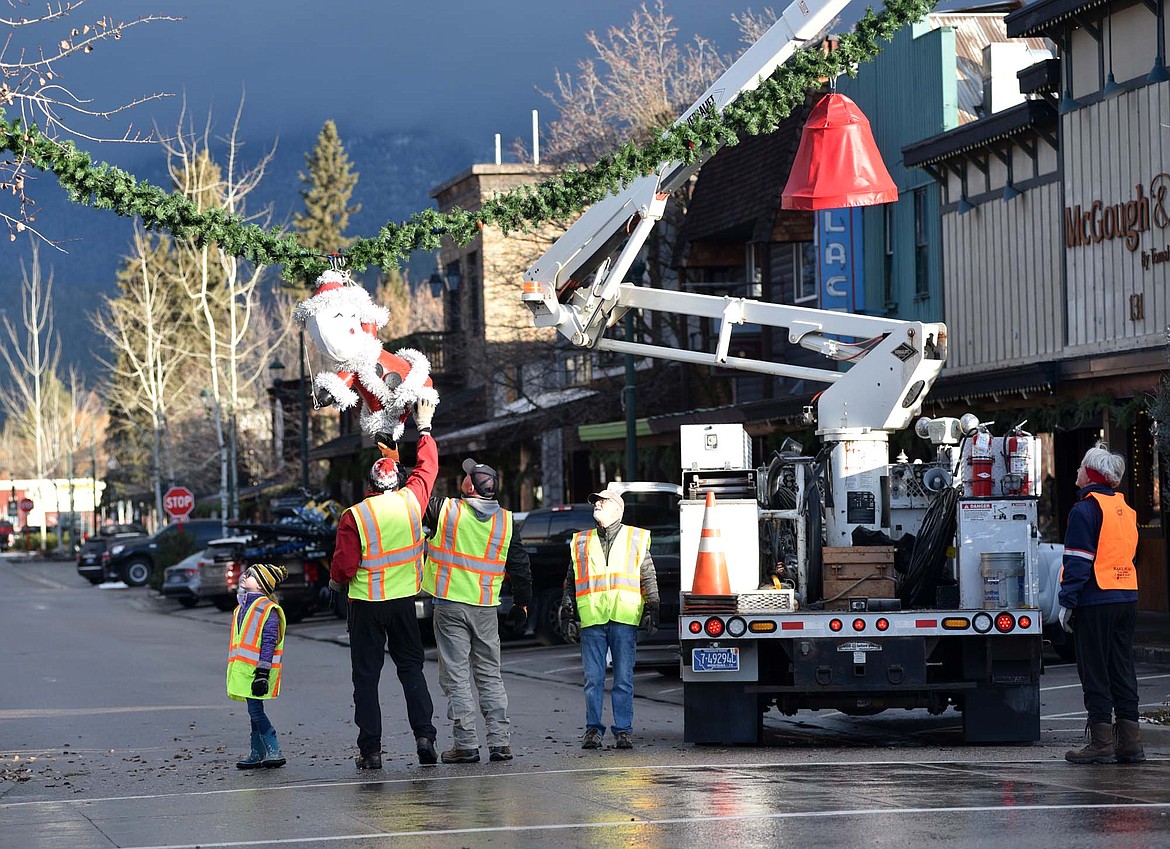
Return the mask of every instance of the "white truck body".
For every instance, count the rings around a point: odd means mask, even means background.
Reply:
[[[1036,474],[1027,479],[1026,456],[1010,468],[982,455],[978,465],[969,462],[972,447],[988,448],[990,435],[963,418],[920,423],[920,434],[935,446],[936,459],[928,464],[890,464],[887,435],[914,423],[947,355],[946,325],[651,288],[623,281],[672,192],[699,169],[702,159],[690,166],[671,161],[592,206],[525,274],[521,298],[539,326],[554,326],[570,345],[827,383],[805,415],[825,447],[814,457],[779,456],[757,469],[742,427],[728,423],[682,434],[682,609],[680,635],[686,740],[701,743],[753,743],[760,740],[763,712],[826,708],[866,714],[893,707],[963,710],[965,739],[975,743],[1038,740],[1041,626],[1054,617],[1054,551],[1040,546],[1035,527]],[[678,121],[685,121],[698,109],[720,110],[765,77],[802,45],[814,44],[846,0],[798,0]],[[931,540],[902,576],[826,593],[825,554],[862,564],[878,550],[856,544],[857,535],[880,534],[895,544],[909,532]],[[711,351],[633,342],[606,336],[629,310],[711,319],[720,328]],[[708,491],[717,494],[731,594],[702,600],[690,593]],[[732,336],[746,325],[787,328],[789,340],[827,358],[824,368],[731,356]],[[984,554],[996,589],[1015,584],[1018,592],[986,593]],[[962,523],[967,542],[954,536],[963,504],[971,515]]]

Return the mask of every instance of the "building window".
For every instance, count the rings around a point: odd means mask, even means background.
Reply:
[[[894,212],[894,204],[885,204],[883,211],[884,238],[883,277],[883,298],[886,310],[891,311],[895,310],[897,305],[894,271],[894,225],[895,221]]]
[[[801,242],[793,244],[794,268],[794,302],[798,304],[817,299],[816,265],[816,250],[813,242]]]
[[[914,195],[915,243],[915,299],[926,299],[929,295],[929,248],[928,244],[927,195],[926,188],[915,190]]]
[[[477,251],[471,251],[466,256],[466,279],[469,291],[469,320],[477,329],[483,325],[483,289],[479,269],[479,259]]]
[[[566,387],[589,385],[592,375],[592,355],[588,353],[576,353],[569,356],[564,360],[565,368],[565,378],[564,382]]]
[[[518,400],[522,395],[524,390],[523,383],[523,371],[521,366],[513,366],[505,370],[504,379],[505,381],[504,392],[505,403],[512,403]]]

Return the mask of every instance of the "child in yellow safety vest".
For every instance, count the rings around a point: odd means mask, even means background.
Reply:
[[[238,606],[232,615],[226,683],[229,699],[246,702],[251,723],[251,753],[236,764],[239,769],[283,766],[286,762],[280,751],[275,729],[264,711],[264,700],[275,698],[280,693],[283,647],[286,624],[285,614],[273,596],[277,585],[287,577],[287,570],[283,565],[255,564],[247,568],[240,581],[237,592]]]

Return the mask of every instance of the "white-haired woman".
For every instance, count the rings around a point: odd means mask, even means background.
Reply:
[[[1116,490],[1125,472],[1125,459],[1100,443],[1087,451],[1077,472],[1078,500],[1069,514],[1059,596],[1061,625],[1073,635],[1088,721],[1090,740],[1084,748],[1066,753],[1066,761],[1079,764],[1102,763],[1137,763],[1145,760],[1138,724],[1138,693],[1132,653],[1138,594],[1135,560],[1138,536],[1135,512]]]

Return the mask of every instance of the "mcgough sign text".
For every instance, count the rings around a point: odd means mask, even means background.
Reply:
[[[1149,183],[1148,192],[1140,183],[1135,186],[1136,196],[1131,200],[1107,205],[1102,200],[1094,200],[1084,207],[1080,204],[1065,209],[1065,248],[1080,247],[1118,239],[1123,240],[1126,248],[1132,253],[1139,248],[1142,233],[1154,228],[1163,229],[1170,225],[1170,214],[1167,209],[1168,194],[1170,190],[1170,174],[1163,172],[1154,177]]]

